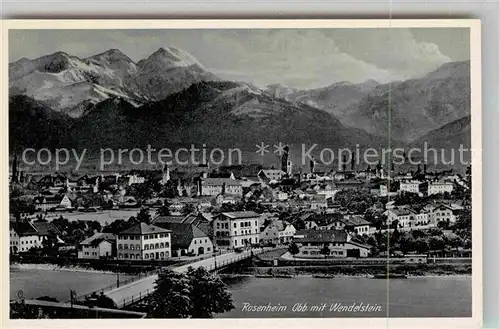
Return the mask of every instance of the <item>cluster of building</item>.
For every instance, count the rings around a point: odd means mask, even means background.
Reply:
[[[140,172],[136,171],[123,173],[115,172],[91,176],[87,174],[77,177],[65,174],[54,174],[31,176],[18,169],[16,158],[11,175],[11,182],[26,185],[30,183],[37,186],[38,194],[31,197],[36,209],[41,212],[54,211],[90,210],[75,203],[78,196],[86,195],[100,195],[104,201],[113,208],[131,208],[143,206],[161,206],[166,198],[155,192],[144,200],[137,200],[136,195],[130,195],[127,188],[133,185],[153,182],[163,185],[175,186],[174,195],[170,195],[171,212],[179,215],[188,204],[201,212],[210,211],[225,204],[235,204],[241,201],[254,201],[271,208],[281,208],[333,212],[337,211],[338,205],[334,201],[334,197],[338,190],[355,189],[369,189],[373,196],[383,197],[405,193],[413,193],[420,196],[441,195],[452,193],[456,185],[466,186],[464,178],[452,171],[428,172],[426,166],[413,171],[408,169],[404,172],[387,171],[379,165],[374,167],[368,166],[360,171],[352,162],[350,169],[344,164],[341,170],[318,170],[314,161],[311,161],[309,171],[305,172],[294,170],[288,148],[285,148],[279,168],[265,168],[261,165],[240,165],[211,168],[207,165],[171,169],[167,166],[160,171]]]
[[[396,220],[399,228],[416,228],[419,226],[435,227],[440,222],[451,224],[455,223],[459,215],[465,208],[459,203],[436,203],[434,204],[430,203],[419,210],[414,209],[410,206],[404,205],[405,206],[395,207],[389,204],[389,208],[384,213],[387,217],[387,225],[391,225]]]
[[[435,195],[442,195],[446,193],[451,194],[454,190],[456,185],[467,188],[465,178],[460,175],[455,174],[452,170],[448,170],[437,172],[427,173],[426,166],[424,166],[424,171],[420,173],[420,168],[414,172],[409,171],[398,173],[390,177],[386,177],[386,180],[391,183],[383,183],[377,184],[371,189],[371,193],[375,195],[384,197],[389,196],[393,196],[404,193],[412,193],[421,197]],[[390,187],[391,184],[397,187],[396,189]]]
[[[109,233],[96,233],[78,244],[78,258],[87,259],[148,260],[165,260],[173,257],[192,256],[211,254],[217,250],[233,250],[265,245],[281,245],[296,241],[303,251],[297,257],[315,255],[312,240],[317,240],[321,245],[332,239],[331,243],[340,242],[339,236],[343,236],[343,245],[336,246],[345,249],[343,253],[334,248],[329,256],[348,257],[347,249],[361,249],[358,256],[364,257],[368,255],[369,247],[360,245],[349,239],[356,234],[369,234],[373,231],[369,223],[360,218],[353,216],[332,220],[328,225],[309,225],[309,229],[298,232],[290,222],[278,219],[270,214],[258,214],[252,211],[238,211],[236,212],[223,212],[215,215],[204,213],[192,214],[185,216],[156,216],[150,224],[140,223],[115,234]],[[32,248],[42,248],[44,239],[51,235],[57,243],[63,245],[64,241],[60,239],[61,234],[51,222],[31,221],[24,219],[11,219],[10,234],[11,253],[27,252]],[[324,220],[324,215],[317,215],[316,219],[308,218],[308,223]],[[309,239],[307,245],[304,241],[305,236]]]
[[[336,192],[343,190],[364,190],[376,197],[384,197],[393,194],[413,193],[419,196],[442,195],[452,193],[457,184],[466,187],[463,178],[450,171],[427,173],[427,169],[397,173],[387,172],[380,166],[358,170],[352,164],[349,170],[345,164],[340,171],[320,171],[312,160],[309,172],[294,172],[289,151],[286,147],[279,169],[253,165],[229,166],[212,169],[207,165],[171,170],[167,167],[158,172],[146,173],[135,172],[104,174],[93,176],[85,175],[71,180],[69,176],[58,174],[42,175],[35,182],[40,191],[32,199],[35,209],[40,212],[74,210],[72,195],[101,195],[106,202],[124,207],[160,207],[168,200],[170,216],[155,216],[149,224],[141,223],[116,234],[97,233],[81,242],[78,248],[78,257],[91,259],[112,258],[127,260],[159,260],[174,257],[195,256],[213,253],[217,249],[236,249],[265,244],[270,245],[285,244],[294,240],[300,248],[299,257],[313,256],[346,257],[353,255],[364,257],[369,254],[370,247],[361,244],[352,239],[355,235],[369,235],[375,233],[376,227],[361,214],[353,212],[335,201]],[[374,206],[372,210],[387,217],[386,224],[388,228],[396,222],[399,228],[420,228],[436,226],[440,222],[454,223],[461,210],[468,206],[457,203],[435,201],[418,210],[411,205],[396,206],[391,202]],[[11,225],[11,252],[22,252],[41,246],[45,230],[35,227],[42,224],[23,218],[24,224],[17,220],[15,225]],[[174,187],[175,196],[167,198],[154,192],[146,198],[139,201],[127,192],[127,187],[148,183],[152,180],[164,186]],[[228,211],[223,208],[241,203],[258,205],[264,212],[259,214],[253,211]],[[17,169],[12,172],[11,183],[27,185],[28,176]],[[296,231],[291,218],[298,218],[305,223],[305,230]],[[284,220],[275,217],[286,210],[290,215]],[[13,245],[22,242],[14,251]]]
[[[353,241],[351,235],[345,230],[333,229],[335,230],[306,230],[297,232],[295,242],[299,248],[299,252],[294,256],[297,258],[316,258],[333,257],[337,258],[356,257],[368,257],[372,247]]]
[[[44,222],[32,221],[21,219],[17,220],[11,217],[9,234],[10,238],[10,253],[15,254],[22,252],[27,252],[33,248],[42,248],[47,241],[53,236],[55,243],[63,244],[64,242],[60,237],[61,234],[57,228],[50,222]]]
[[[209,255],[218,250],[231,250],[244,249],[258,246],[279,245],[288,244],[293,241],[299,246],[300,250],[296,257],[366,257],[370,254],[370,247],[354,241],[351,237],[360,234],[373,234],[373,227],[361,218],[354,216],[334,219],[328,225],[320,226],[313,226],[309,229],[299,231],[289,222],[264,216],[251,211],[238,211],[236,212],[223,212],[212,216],[208,214],[202,214],[183,216],[156,216],[150,224],[141,223],[115,235],[104,233],[98,233],[80,243],[79,257],[97,259],[112,256],[122,260],[161,260],[173,257]],[[326,256],[322,250],[326,246],[330,247],[331,251]]]

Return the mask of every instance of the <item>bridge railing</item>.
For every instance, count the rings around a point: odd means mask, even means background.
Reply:
[[[241,254],[237,254],[232,258],[218,261],[216,257],[214,259],[215,261],[207,266],[203,266],[208,271],[212,271],[224,268],[224,267],[229,265],[251,257],[253,255],[261,254],[261,253],[272,250],[272,248],[268,249],[262,248],[257,249],[245,250]],[[154,291],[154,289],[146,289],[146,290],[130,296],[121,300],[117,305],[118,308],[123,308],[139,302]],[[155,270],[150,274],[158,274],[159,270]]]
[[[81,301],[85,300],[85,298],[89,297],[93,294],[100,294],[101,292],[105,293],[115,289],[119,287],[133,282],[138,281],[144,278],[159,273],[159,268],[154,270],[143,273],[140,273],[136,276],[122,281],[121,280],[119,284],[115,283],[110,285],[103,288],[100,288],[90,292],[80,295],[75,298],[75,301]],[[192,260],[186,259],[179,263],[170,265],[165,267],[171,268],[176,265],[180,266],[189,264],[190,263],[202,260],[213,257],[212,253]],[[216,256],[220,256],[224,255],[223,251],[219,251]]]
[[[147,289],[143,292],[138,293],[123,299],[120,303],[117,304],[117,307],[121,309],[141,301],[154,291],[154,289]]]
[[[108,292],[119,287],[133,282],[138,281],[144,278],[158,273],[160,269],[156,269],[144,273],[140,273],[136,276],[122,281],[120,281],[119,285],[116,283],[110,285],[76,297],[77,300],[85,299],[85,297],[88,297],[94,293]],[[250,252],[251,251],[245,251],[240,255],[237,256],[236,259],[231,259],[230,262],[226,261],[224,262],[223,266],[229,265],[231,263],[237,262],[245,258],[250,257],[252,253],[256,255],[273,249],[258,248],[260,249],[254,249]],[[213,255],[207,254],[206,256],[193,260],[189,261],[185,261],[186,265],[192,262],[203,260],[209,258],[214,258]],[[222,256],[226,253],[220,252],[216,255],[215,260],[218,256]],[[212,270],[215,266],[209,266],[212,268],[207,270]],[[175,265],[170,265],[169,268]]]
[[[245,251],[241,254],[237,254],[235,258],[228,259],[220,261],[219,261],[215,258],[214,264],[210,264],[209,266],[205,266],[209,272],[210,271],[221,269],[228,265],[239,262],[239,261],[252,257],[252,255],[257,255],[270,250],[262,249],[264,248],[260,248],[258,249],[252,249],[250,252],[249,250]]]
[[[103,288],[98,289],[88,293],[80,295],[75,298],[75,301],[82,301],[94,294],[106,293],[119,287],[134,282],[138,281],[142,279],[158,273],[158,270],[153,270],[143,273],[139,273],[138,275],[128,279],[119,282],[119,284],[117,283],[112,284]]]
[[[76,301],[81,301],[86,300],[84,299],[91,296],[91,295],[96,293],[99,294],[102,292],[105,293],[130,283],[138,281],[142,279],[158,273],[161,269],[156,269],[147,272],[141,273],[131,278],[121,281],[120,281],[119,285],[118,283],[114,283],[110,285],[103,288],[100,288],[85,294],[80,295],[75,298]],[[184,263],[190,264],[188,263],[190,262],[186,261],[185,262],[179,263],[176,265],[180,265]],[[174,265],[169,265],[164,267],[170,268]]]
[[[123,308],[139,302],[142,300],[155,290],[153,289],[146,289],[146,290],[133,295],[129,297],[123,299],[118,303],[117,308]],[[238,255],[234,258],[223,260],[215,264],[211,264],[207,266],[203,266],[208,270],[206,271],[212,271],[240,261],[247,258],[251,257],[252,253],[250,252],[245,252],[244,254]],[[253,253],[260,253],[263,251],[255,251]]]

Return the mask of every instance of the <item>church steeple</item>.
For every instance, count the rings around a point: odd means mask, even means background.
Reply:
[[[162,177],[161,184],[163,185],[167,184],[168,181],[170,181],[170,171],[168,165],[165,164],[163,167],[162,172]]]
[[[18,174],[19,170],[18,160],[17,158],[17,154],[14,154],[14,156],[12,166],[12,176],[11,181],[14,182],[18,182],[19,180]]]
[[[290,151],[289,146],[285,146],[283,150],[284,150],[281,163],[281,170],[287,174],[289,176],[291,176],[292,172],[292,163],[291,158],[289,152]]]

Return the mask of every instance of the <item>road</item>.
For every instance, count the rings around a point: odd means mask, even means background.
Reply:
[[[150,293],[154,290],[155,281],[156,281],[159,275],[155,274],[119,287],[109,291],[105,294],[110,298],[113,299],[119,308],[123,306],[125,303],[129,304],[133,300],[138,300]],[[211,271],[217,266],[218,267],[233,263],[242,259],[250,257],[251,251],[247,250],[239,253],[232,252],[201,260],[185,265],[180,266],[173,269],[176,272],[182,273],[186,272],[189,267],[197,268],[202,266]],[[260,249],[253,251],[256,254],[262,252]]]

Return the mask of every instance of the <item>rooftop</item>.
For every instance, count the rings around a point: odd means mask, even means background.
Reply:
[[[274,221],[267,226],[272,227],[276,227],[278,231],[283,231],[289,225],[291,224],[286,221],[280,220],[276,220]]]
[[[364,244],[362,244],[362,243],[351,240],[350,242],[349,240],[349,244],[350,244],[366,249],[370,250],[371,248],[371,246]]]
[[[32,223],[33,227],[37,230],[38,235],[56,235],[61,234],[59,230],[50,222],[45,222],[35,221]]]
[[[326,200],[326,195],[324,194],[318,194],[316,195],[312,195],[312,197],[311,201],[314,202],[325,202]]]
[[[337,185],[343,185],[352,184],[356,184],[360,185],[364,183],[363,182],[358,180],[344,180],[336,182]]]
[[[319,214],[312,214],[314,215],[306,220],[310,221],[311,220],[315,222],[319,225],[324,225],[329,224],[333,222],[342,218],[342,215],[337,213],[323,213]]]
[[[394,214],[398,216],[402,216],[407,215],[414,214],[414,211],[410,209],[406,208],[396,208],[388,210],[394,213]]]
[[[33,199],[34,202],[37,203],[45,203],[43,202],[52,203],[59,203],[63,200],[64,196],[64,195],[53,195],[49,196],[38,196]]]
[[[449,182],[445,182],[440,181],[436,182],[431,182],[430,185],[435,185],[433,186],[440,185],[453,185],[453,183]]]
[[[29,235],[33,235],[37,234],[37,232],[35,228],[34,228],[32,224],[25,220],[20,220],[22,221],[11,221],[10,224],[10,228],[14,230],[18,235],[24,236]]]
[[[119,235],[123,235],[127,234],[132,235],[142,235],[156,233],[165,233],[172,232],[168,230],[154,225],[150,225],[145,223],[140,223],[130,228],[120,232]]]
[[[297,241],[302,243],[307,242],[347,242],[347,234],[345,231],[337,230],[303,230],[296,232],[295,236],[303,236],[303,238],[299,238]]]
[[[240,186],[241,184],[239,181],[228,178],[204,178],[202,182],[203,185],[215,185],[217,186],[225,184],[227,186]]]
[[[268,175],[266,174],[283,174],[284,176],[285,172],[284,171],[277,169],[263,169],[261,170],[264,174]]]
[[[155,217],[152,221],[152,224],[157,225],[161,223],[182,223],[186,217],[187,216],[174,216],[168,215],[170,216],[159,216]]]
[[[372,224],[370,222],[364,219],[363,215],[352,215],[347,218],[344,218],[343,220],[346,225],[355,226],[359,226],[368,225]]]
[[[187,249],[191,243],[194,238],[208,238],[204,232],[194,225],[185,223],[173,223],[166,222],[159,224],[164,228],[172,232],[171,239],[172,248],[177,249]]]
[[[105,240],[110,241],[116,240],[116,236],[112,233],[97,233],[81,242],[80,241],[80,245],[98,245],[100,242]]]
[[[226,212],[222,213],[222,215],[231,219],[248,218],[260,217],[260,215],[252,211],[238,211],[236,212]]]

